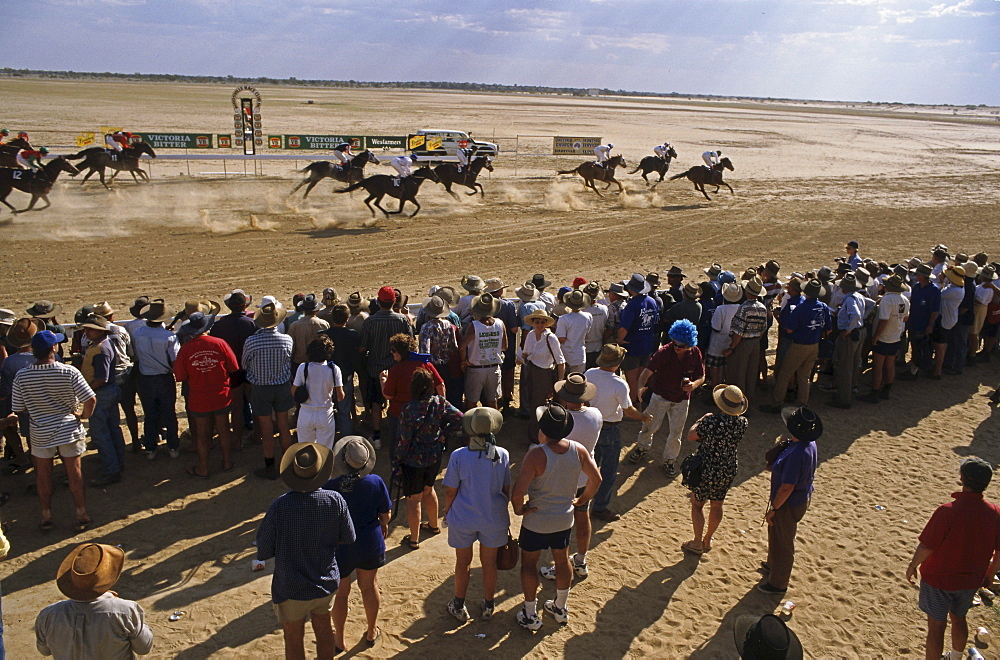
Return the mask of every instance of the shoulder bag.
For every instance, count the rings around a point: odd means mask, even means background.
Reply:
[[[519,548],[517,539],[514,539],[508,528],[508,540],[506,544],[497,549],[497,568],[500,570],[509,570],[514,569],[517,565],[519,557]]]
[[[309,363],[305,362],[303,385],[298,387],[295,392],[294,397],[295,402],[299,404],[303,404],[308,400],[309,396],[308,385],[307,387],[308,369]]]

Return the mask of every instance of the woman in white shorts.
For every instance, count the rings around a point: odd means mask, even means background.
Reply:
[[[336,403],[344,399],[342,375],[338,366],[332,362],[333,344],[327,335],[319,335],[306,348],[307,362],[298,366],[291,390],[293,398],[300,387],[307,387],[309,394],[308,398],[301,404],[296,423],[298,442],[314,442],[332,449],[334,444],[336,428]]]

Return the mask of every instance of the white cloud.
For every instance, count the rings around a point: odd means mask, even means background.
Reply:
[[[609,51],[609,56],[613,56],[621,49],[636,50],[654,54],[661,54],[670,51],[669,39],[667,35],[652,33],[647,33],[620,37],[597,35],[586,35],[589,49]]]
[[[530,9],[509,9],[504,12],[510,18],[529,24],[532,29],[545,28],[553,29],[562,27],[566,24],[567,12],[562,12],[534,8]]]

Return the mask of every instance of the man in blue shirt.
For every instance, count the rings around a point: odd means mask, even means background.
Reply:
[[[819,344],[821,338],[832,329],[832,320],[830,308],[818,299],[824,292],[824,286],[816,279],[811,279],[802,287],[806,299],[794,307],[781,326],[787,337],[791,341],[777,374],[771,404],[764,403],[758,408],[764,412],[775,413],[780,412],[791,378],[795,377],[797,385],[796,406],[808,406],[812,370],[818,356]]]
[[[859,244],[856,240],[851,240],[845,245],[845,249],[848,255],[846,262],[851,268],[853,270],[855,270],[862,265],[863,261],[858,254]]]
[[[834,374],[837,391],[833,399],[828,402],[830,406],[845,409],[852,407],[852,391],[860,382],[860,375],[862,348],[866,333],[864,322],[865,304],[862,296],[858,291],[857,279],[853,272],[848,272],[840,281],[841,288],[845,295],[837,314],[836,325],[837,334],[834,355]]]
[[[911,288],[910,307],[910,315],[906,325],[907,332],[911,346],[912,362],[908,369],[899,374],[901,380],[916,380],[918,368],[930,372],[933,368],[930,344],[930,337],[939,314],[940,304],[940,289],[931,282],[932,268],[926,264],[920,264],[913,272],[916,284]]]
[[[617,343],[624,346],[628,351],[621,366],[626,378],[634,404],[638,405],[638,377],[654,350],[656,342],[655,327],[659,317],[661,307],[648,295],[649,285],[641,274],[633,273],[626,287],[630,297],[622,309],[616,336]]]
[[[354,543],[356,535],[346,502],[340,493],[320,488],[330,477],[334,459],[329,448],[315,443],[297,443],[287,449],[281,460],[280,473],[290,491],[276,499],[269,507],[256,536],[257,560],[276,559],[271,587],[273,608],[283,628],[286,658],[305,658],[304,637],[306,619],[311,619],[319,658],[332,658],[335,654],[335,644],[330,615],[333,600],[340,578],[336,557],[337,546]]]

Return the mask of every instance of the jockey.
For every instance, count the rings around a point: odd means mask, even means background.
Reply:
[[[459,162],[458,163],[457,171],[461,173],[464,167],[468,166],[475,153],[477,146],[465,148],[459,148],[456,153]]]
[[[335,147],[333,154],[340,162],[340,166],[347,166],[354,157],[351,147],[349,143],[344,142]]]
[[[42,156],[46,155],[50,152],[46,147],[42,146],[37,150],[30,150],[26,149],[19,152],[16,157],[16,161],[19,167],[23,169],[28,169],[35,170],[41,168],[42,164],[41,160]]]
[[[124,139],[119,140],[120,132],[116,132],[114,133],[105,134],[105,142],[106,146],[109,150],[113,150],[120,153],[124,147]]]
[[[412,163],[418,161],[418,157],[416,154],[407,155],[393,157],[390,161],[390,165],[395,169],[401,179],[408,177],[411,174],[410,167]]]
[[[600,145],[594,148],[595,157],[597,158],[597,163],[602,164],[608,160],[610,155],[610,151],[615,147],[610,141],[607,145]]]
[[[713,169],[719,162],[722,156],[722,151],[707,151],[702,154],[702,157],[706,165],[709,169]]]
[[[658,157],[665,160],[668,158],[668,153],[670,149],[670,145],[669,142],[665,142],[661,145],[656,145],[653,149],[654,154]]]

